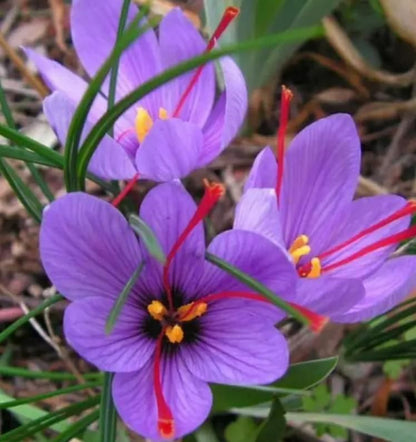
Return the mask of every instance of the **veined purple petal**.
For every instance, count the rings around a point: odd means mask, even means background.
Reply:
[[[212,393],[206,382],[201,381],[193,376],[182,361],[182,348],[162,358],[162,386],[165,399],[171,409],[175,423],[175,438],[179,438],[200,426],[208,416],[212,402]],[[118,412],[125,423],[136,432],[148,438],[158,441],[162,439],[157,431],[157,412],[155,396],[153,386],[153,372],[152,359],[139,371],[132,373],[117,373],[114,378],[113,385],[113,398]]]
[[[293,294],[297,278],[293,265],[288,259],[285,251],[265,238],[252,232],[234,229],[223,233],[214,238],[209,246],[208,251],[231,264],[264,284],[278,295],[285,299]],[[248,292],[253,291],[227,273],[211,263],[206,262],[204,274],[200,282],[198,290],[200,296],[227,291],[243,291]]]
[[[276,244],[285,249],[285,245],[283,240],[280,220],[280,216],[278,211],[276,194],[274,189],[265,189],[252,188],[246,191],[237,205],[235,214],[234,227],[236,229],[246,230],[254,232],[265,237]]]
[[[293,140],[285,156],[285,163],[280,208],[285,241],[288,248],[299,235],[304,234],[308,235],[310,239],[310,244],[314,253],[319,253],[322,243],[330,231],[336,227],[340,214],[347,204],[351,202],[357,183],[360,164],[360,143],[354,122],[348,114],[338,114],[319,120],[303,129]]]
[[[76,51],[87,73],[92,77],[110,54],[114,46],[122,7],[122,0],[102,0],[98,1],[82,0],[77,0],[72,3],[71,22],[72,37]],[[117,98],[120,98],[141,84],[161,71],[161,63],[158,43],[153,30],[149,29],[127,48],[120,59],[117,82]],[[163,105],[160,100],[160,94],[154,92],[141,100],[140,104],[148,110],[153,116],[157,115],[159,107]],[[139,10],[134,6],[130,6],[128,15],[127,24],[131,22]],[[145,25],[144,20],[140,25]]]
[[[274,381],[282,376],[286,372],[289,361],[289,352],[286,340],[281,333],[268,323],[264,321],[263,308],[259,309],[255,302],[248,303],[243,309],[240,302],[225,299],[208,304],[208,311],[200,318],[201,332],[197,344],[183,348],[186,355],[184,359],[189,370],[197,377],[208,382],[231,384],[265,384]]]
[[[291,300],[292,302],[309,309],[321,315],[328,316],[332,318],[337,314],[341,314],[347,311],[353,306],[362,300],[365,295],[365,290],[362,281],[358,279],[335,278],[327,276],[317,278],[299,278],[296,294]]]
[[[179,8],[174,8],[167,14],[161,22],[159,28],[159,39],[162,62],[165,69],[203,53],[207,45],[203,38],[191,22]],[[201,75],[186,100],[181,112],[177,117],[186,121],[190,121],[202,128],[207,120],[213,105],[215,93],[215,74],[214,65],[211,63],[204,66]],[[163,91],[165,93],[164,106],[170,115],[173,113],[196,70],[180,76],[177,80],[170,81]]]
[[[152,189],[145,198],[141,206],[140,215],[153,231],[166,255],[168,254],[196,211],[196,206],[192,198],[180,183],[176,182],[162,184]],[[203,269],[205,249],[205,242],[203,226],[201,222],[190,234],[175,256],[170,271],[170,279],[171,287],[176,289],[187,295],[191,286],[200,279]],[[151,286],[148,291],[159,294],[162,290],[162,266],[153,259],[149,259],[149,268],[152,272],[152,277],[146,278]]]
[[[365,291],[365,297],[346,312],[343,314],[336,315],[333,319],[338,322],[357,322],[370,319],[387,311],[392,308],[404,299],[416,285],[416,257],[412,256],[402,256],[404,257],[394,258],[388,261],[383,265],[374,273],[367,278],[363,280]]]
[[[336,231],[328,248],[329,249],[351,238],[365,229],[386,218],[398,210],[404,207],[407,203],[405,199],[396,195],[377,195],[379,196],[367,197],[358,199],[352,202],[339,227]],[[376,269],[387,259],[396,247],[396,245],[392,245],[378,250],[328,272],[328,275],[333,275],[338,277],[355,278],[361,278],[372,273]],[[406,216],[380,229],[377,230],[358,241],[335,253],[321,261],[324,267],[340,261],[354,254],[367,246],[396,233],[406,229],[410,222],[410,216]]]
[[[132,161],[127,153],[122,146],[109,136],[105,135],[91,159],[87,170],[104,179],[127,179],[131,178],[135,175],[136,171]],[[55,92],[44,100],[44,112],[49,122],[55,131],[61,143],[65,144],[70,123],[76,108],[76,104],[67,96],[61,92]],[[91,116],[85,123],[81,141],[85,138],[92,128],[95,122]]]
[[[148,313],[139,308],[136,303],[127,301],[123,307],[111,333],[107,334],[105,330],[106,322],[115,301],[101,296],[97,296],[75,301],[66,308],[64,319],[64,328],[66,340],[81,356],[102,370],[114,372],[129,372],[139,370],[154,353],[154,340],[145,335],[141,327]]]
[[[122,214],[108,203],[87,194],[76,192],[67,195],[50,204],[44,211],[43,220],[40,232],[40,252],[42,263],[49,278],[61,293],[70,300],[76,300],[91,296],[106,297],[113,300],[119,295],[142,259],[137,239]]]
[[[275,189],[277,178],[277,163],[276,158],[270,147],[267,146],[257,155],[255,159],[244,188],[245,191],[251,188],[268,188]]]
[[[200,165],[208,164],[225,149],[237,134],[243,122],[247,108],[247,92],[244,78],[240,70],[234,61],[229,57],[224,57],[219,61],[222,69],[225,87],[224,92],[216,104],[204,128],[204,148],[200,158]]]
[[[201,131],[195,124],[176,119],[169,119],[167,120],[157,120],[144,140],[137,152],[136,157],[136,165],[141,177],[157,181],[162,182],[184,177],[199,166],[198,159],[201,152],[203,139]]]

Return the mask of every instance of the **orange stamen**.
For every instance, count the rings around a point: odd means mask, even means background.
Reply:
[[[311,330],[317,333],[321,331],[328,322],[329,318],[318,314],[304,307],[294,303],[290,303],[291,306],[296,309],[302,314],[309,320],[309,326]]]
[[[162,346],[163,339],[166,330],[163,329],[158,338],[156,343],[154,367],[154,390],[156,398],[158,418],[157,425],[160,436],[165,439],[170,439],[174,438],[175,428],[173,415],[164,397],[162,387],[160,370]]]
[[[379,229],[403,217],[416,213],[416,201],[409,201],[406,205],[391,215],[375,224],[363,230],[349,239],[327,251],[318,256],[321,260],[343,249],[353,243],[357,241]]]
[[[285,138],[289,117],[290,107],[290,103],[293,97],[293,93],[286,86],[282,85],[281,103],[280,114],[280,123],[277,136],[277,155],[278,167],[276,189],[276,195],[279,202],[283,178],[284,165],[285,145]]]
[[[124,199],[134,186],[136,182],[139,178],[139,173],[136,173],[133,177],[126,185],[122,191],[117,196],[112,202],[113,207],[117,207],[121,202]]]
[[[416,236],[416,226],[412,226],[407,229],[385,238],[378,241],[362,249],[348,257],[329,265],[322,268],[322,272],[326,272],[340,267],[364,256],[381,248],[389,246],[414,237]]]
[[[189,235],[196,226],[206,217],[217,202],[225,194],[225,189],[223,185],[219,183],[215,183],[209,184],[207,180],[204,180],[205,192],[202,199],[193,216],[177,240],[168,254],[163,270],[163,283],[167,295],[170,311],[174,310],[172,293],[169,282],[169,272],[170,266],[174,257]]]
[[[225,11],[220,22],[214,32],[209,41],[205,50],[205,53],[210,52],[214,47],[217,41],[230,24],[239,13],[239,9],[235,7],[228,7]],[[174,117],[178,117],[190,93],[197,82],[200,76],[205,65],[200,65],[197,69],[190,81],[186,89],[182,95],[172,115]]]

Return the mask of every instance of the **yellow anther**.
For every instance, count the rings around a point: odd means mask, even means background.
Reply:
[[[313,258],[312,258],[310,263],[311,265],[311,269],[307,275],[306,277],[309,278],[316,278],[320,277],[321,273],[321,263],[319,258],[315,257]]]
[[[172,327],[173,326],[168,326],[165,331],[165,334],[170,342],[173,343],[178,343],[182,342],[184,335],[183,329],[182,329],[180,325],[177,324]]]
[[[304,235],[299,235],[294,241],[289,249],[289,252],[291,255],[295,264],[297,264],[302,256],[304,256],[310,253],[311,249],[309,245],[308,244],[309,240],[308,236]]]
[[[199,302],[194,302],[181,306],[178,310],[179,316],[179,320],[184,322],[193,320],[194,319],[201,316],[207,311],[207,307],[208,307],[207,303],[203,302],[197,303]]]
[[[297,264],[301,257],[306,255],[310,253],[311,251],[311,250],[310,246],[305,245],[296,249],[292,252],[291,253],[291,257],[292,255],[295,264]]]
[[[291,253],[295,251],[295,250],[304,246],[308,244],[309,243],[309,239],[307,235],[300,235],[294,240],[289,250],[289,253]]]
[[[135,121],[135,127],[137,136],[140,143],[142,143],[153,125],[153,121],[151,117],[147,111],[142,107],[137,108],[137,113]]]
[[[158,112],[159,119],[165,120],[169,118],[169,117],[168,113],[166,109],[162,107],[159,108],[159,114]]]
[[[147,306],[147,309],[150,315],[156,320],[162,320],[165,315],[167,314],[167,309],[160,301],[154,300]]]

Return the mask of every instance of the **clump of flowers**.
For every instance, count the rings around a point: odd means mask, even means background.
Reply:
[[[336,114],[313,123],[300,132],[293,140],[285,155],[284,150],[284,131],[279,133],[278,146],[278,162],[268,146],[257,156],[245,187],[245,193],[237,208],[234,227],[259,233],[286,250],[298,274],[297,295],[290,299],[303,311],[315,319],[315,326],[318,330],[327,320],[311,313],[318,313],[339,322],[354,322],[371,318],[388,310],[402,300],[416,284],[416,256],[391,257],[399,243],[416,235],[416,226],[409,227],[412,214],[416,213],[416,203],[395,195],[381,195],[353,200],[359,174],[361,151],[359,138],[352,118],[346,114]],[[287,115],[291,92],[283,88],[283,124]]]
[[[114,126],[114,139],[108,135],[104,137],[92,158],[89,167],[90,171],[105,179],[130,179],[137,176],[158,181],[167,181],[185,176],[195,169],[202,167],[217,157],[235,136],[243,120],[247,106],[247,93],[244,80],[238,67],[230,57],[224,57],[219,61],[223,74],[224,90],[216,100],[215,70],[213,63],[178,77],[146,96],[123,114]],[[236,8],[229,8],[218,28],[207,45],[201,36],[180,9],[176,8],[166,15],[160,23],[157,36],[153,29],[149,29],[124,52],[120,60],[116,89],[116,100],[121,98],[151,78],[172,66],[213,48],[218,38],[237,13]],[[115,44],[121,8],[121,0],[75,0],[72,5],[71,26],[73,42],[77,53],[87,73],[92,77],[109,55]],[[45,115],[64,144],[72,116],[87,87],[87,82],[59,64],[26,48],[26,54],[34,62],[45,81],[53,92],[44,102]],[[83,136],[89,132],[93,124],[107,111],[108,80],[101,95],[97,97],[89,114]],[[128,16],[128,24],[135,18],[136,7],[131,5]]]
[[[119,211],[110,204],[83,193],[72,193],[52,203],[45,212],[40,235],[40,249],[43,266],[52,282],[72,302],[65,311],[64,326],[66,339],[79,354],[102,370],[114,372],[113,395],[118,412],[128,426],[144,436],[157,439],[180,437],[198,427],[206,418],[211,408],[212,396],[208,382],[232,384],[255,384],[270,383],[284,374],[288,366],[288,348],[285,340],[274,324],[284,316],[280,311],[266,303],[257,294],[248,292],[243,284],[215,266],[205,261],[205,239],[201,222],[224,191],[221,185],[208,185],[199,207],[179,183],[165,183],[148,192],[140,208],[140,215],[153,231],[167,257],[164,266],[151,256]],[[286,255],[269,241],[254,233],[235,229],[217,235],[207,249],[255,278],[277,293],[293,293],[296,278],[294,270]],[[106,321],[116,300],[138,265],[142,265],[142,273],[132,289],[111,333],[106,334]]]

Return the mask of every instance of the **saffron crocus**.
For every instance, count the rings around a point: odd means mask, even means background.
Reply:
[[[150,256],[120,212],[108,203],[83,193],[72,193],[52,203],[45,212],[40,235],[41,258],[47,274],[58,290],[72,302],[65,311],[64,330],[67,341],[84,358],[102,370],[114,372],[113,395],[117,410],[127,425],[140,434],[153,439],[181,437],[201,424],[209,414],[212,398],[208,383],[245,384],[269,383],[283,375],[288,367],[288,348],[284,338],[273,324],[283,316],[278,309],[274,310],[257,295],[250,293],[244,285],[204,259],[205,251],[204,231],[201,221],[218,198],[222,190],[217,186],[209,186],[198,208],[180,183],[173,182],[160,185],[150,191],[141,205],[140,216],[152,229],[167,257],[164,267]],[[218,235],[209,245],[208,250],[261,281],[277,293],[288,293],[294,290],[296,275],[285,254],[269,241],[253,232],[231,230]],[[105,333],[106,320],[119,294],[141,262],[145,264],[140,277],[132,289],[111,333]]]
[[[201,69],[180,76],[144,97],[121,116],[115,124],[114,137],[105,136],[91,159],[89,170],[103,179],[129,179],[136,176],[161,182],[183,177],[192,171],[207,164],[217,157],[235,136],[243,120],[247,105],[247,94],[244,80],[240,71],[230,57],[220,59],[224,82],[224,90],[215,101],[216,88],[215,71],[212,62]],[[219,36],[236,12],[232,7],[228,9],[222,22],[208,45],[180,9],[176,8],[167,14],[160,23],[157,34],[151,29],[138,38],[124,53],[120,60],[116,89],[116,99],[118,100],[148,80],[172,66],[211,49]],[[72,2],[71,24],[72,38],[77,53],[88,75],[93,76],[109,55],[115,43],[122,4],[121,0],[76,0]],[[85,81],[61,65],[26,48],[26,54],[36,65],[46,83],[53,92],[44,102],[45,115],[64,144],[72,116],[87,87]],[[108,82],[107,80],[101,93],[96,99],[86,122],[83,138],[107,109]],[[128,24],[134,18],[137,8],[131,5],[128,16]]]
[[[287,250],[299,277],[296,296],[290,300],[314,318],[316,330],[325,323],[325,319],[311,313],[315,312],[339,322],[353,322],[368,319],[386,311],[402,300],[416,284],[416,256],[391,257],[399,242],[416,235],[416,227],[409,227],[411,213],[416,213],[416,204],[396,195],[381,195],[353,200],[359,174],[361,150],[359,138],[352,118],[346,114],[336,114],[309,125],[294,138],[285,155],[279,151],[282,166],[277,168],[277,160],[268,146],[257,156],[245,187],[245,193],[237,208],[235,227],[256,232],[263,235]],[[280,150],[284,148],[280,138]]]

